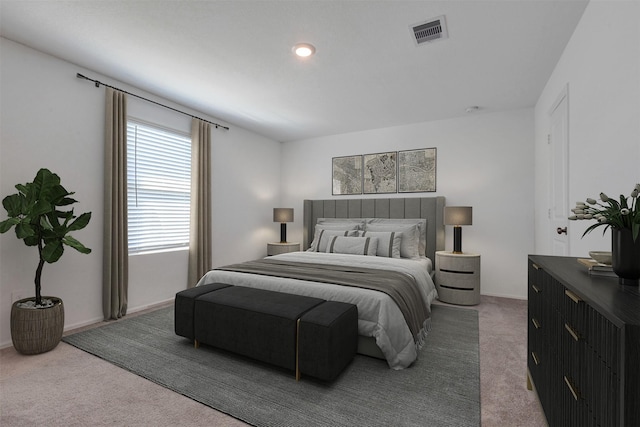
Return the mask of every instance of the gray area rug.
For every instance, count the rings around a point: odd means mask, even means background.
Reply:
[[[125,319],[65,337],[63,341],[174,391],[255,426],[480,426],[480,394],[478,316],[475,310],[433,305],[432,310],[432,329],[418,360],[408,369],[398,371],[390,370],[384,361],[358,355],[334,383],[326,384],[305,376],[297,383],[292,373],[206,346],[194,349],[191,342],[174,334],[173,306],[139,316]]]

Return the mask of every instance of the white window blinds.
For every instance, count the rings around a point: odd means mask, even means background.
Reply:
[[[128,245],[130,253],[136,253],[189,246],[191,149],[191,141],[190,136],[128,119],[127,128],[128,229]]]

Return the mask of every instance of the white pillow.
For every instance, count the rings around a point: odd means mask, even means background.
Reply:
[[[362,255],[375,256],[378,244],[378,239],[375,237],[352,237],[332,236],[329,241],[326,250],[327,253],[351,254],[356,255]]]
[[[392,231],[401,232],[402,234],[400,249],[400,256],[403,258],[419,258],[419,230],[417,224],[409,225],[392,224],[368,223],[365,231],[371,231],[378,232],[385,231],[389,232]]]
[[[318,224],[313,238],[313,242],[311,242],[311,247],[308,251],[315,252],[324,252],[327,248],[327,244],[331,236],[358,236],[358,231],[355,227],[355,225],[353,229],[346,229],[342,227],[335,228],[328,226]]]
[[[352,225],[357,225],[359,230],[363,230],[365,225],[365,219],[361,218],[317,218],[316,224],[326,225],[331,226],[340,226],[345,228],[343,229],[351,229]]]
[[[426,256],[426,243],[427,223],[427,219],[421,218],[409,218],[405,219],[387,218],[369,218],[366,223],[377,224],[396,225],[400,225],[401,227],[414,224],[418,225],[419,243],[419,255],[423,257]]]
[[[393,231],[389,232],[365,231],[360,231],[359,236],[378,237],[378,244],[376,252],[376,256],[395,258],[400,258],[400,251],[402,236],[402,232],[397,232]]]

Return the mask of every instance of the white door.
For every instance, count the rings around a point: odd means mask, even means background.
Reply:
[[[569,154],[568,145],[569,141],[568,114],[568,90],[566,86],[550,110],[550,127],[548,137],[550,160],[549,216],[552,255],[565,256],[569,255],[568,222],[570,211],[568,196],[568,174]]]

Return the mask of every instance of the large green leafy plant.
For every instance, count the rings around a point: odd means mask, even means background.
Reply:
[[[2,204],[7,212],[9,218],[0,223],[0,233],[4,233],[15,226],[15,232],[18,239],[22,239],[27,246],[38,246],[39,260],[35,278],[36,305],[42,305],[41,288],[41,278],[44,262],[53,263],[58,261],[64,252],[64,245],[69,246],[84,254],[92,252],[68,233],[87,227],[91,217],[91,212],[82,214],[76,218],[73,209],[63,211],[61,207],[72,205],[78,201],[68,196],[75,194],[68,191],[61,185],[59,176],[44,168],[39,170],[33,182],[14,186],[19,192],[3,198]]]

